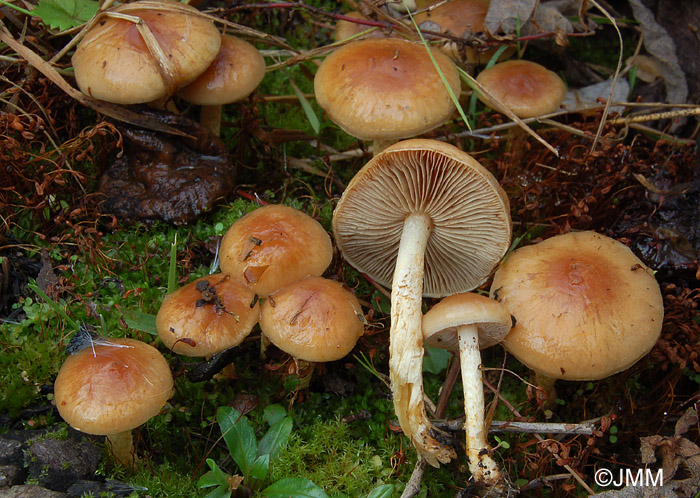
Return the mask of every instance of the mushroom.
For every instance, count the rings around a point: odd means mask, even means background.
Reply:
[[[566,85],[558,75],[539,64],[524,60],[509,60],[495,64],[489,68],[482,71],[477,75],[476,80],[489,92],[494,96],[494,102],[479,92],[478,97],[488,106],[496,110],[501,110],[502,105],[507,105],[519,118],[526,118],[538,116],[556,111],[562,102],[566,93]]]
[[[465,409],[465,425],[467,456],[469,468],[476,483],[490,487],[502,484],[503,478],[497,464],[489,454],[489,447],[486,437],[488,430],[484,423],[484,401],[482,368],[480,351],[500,342],[510,330],[512,325],[512,317],[502,304],[487,297],[472,293],[459,293],[446,297],[430,309],[423,317],[423,337],[426,344],[431,346],[449,350],[459,354],[462,378]]]
[[[474,35],[484,31],[484,24],[491,0],[451,0],[447,2],[440,0],[434,0],[430,3],[436,7],[427,9],[416,14],[415,19],[421,28],[436,31],[471,41]],[[447,38],[440,46],[441,50],[452,59],[472,65],[481,64],[487,64],[491,59],[498,48],[474,47],[469,44],[456,42]],[[514,52],[514,48],[509,48],[499,57],[506,60]],[[426,23],[434,24],[438,29],[431,29],[431,25]]]
[[[511,225],[508,200],[495,178],[470,155],[451,145],[434,140],[412,139],[395,144],[373,158],[351,180],[335,210],[332,226],[336,242],[347,262],[380,284],[391,287],[390,373],[395,411],[402,429],[424,459],[433,466],[453,458],[454,452],[431,435],[435,429],[427,418],[423,404],[421,306],[422,296],[439,297],[473,289],[485,281],[510,245]]]
[[[222,240],[220,250],[220,266],[223,271],[243,280],[261,297],[266,297],[276,290],[309,275],[321,275],[330,264],[333,253],[332,243],[328,234],[318,222],[306,214],[294,208],[282,205],[269,205],[257,209],[237,220],[228,230]]]
[[[209,67],[193,82],[178,91],[178,95],[191,103],[202,106],[200,122],[218,136],[220,135],[221,118],[223,105],[240,101],[249,96],[258,86],[264,77],[266,66],[263,58],[259,51],[251,43],[236,37],[225,35],[221,37],[221,47],[216,57]]]
[[[262,303],[260,315],[260,326],[263,333],[274,345],[296,358],[310,362],[327,362],[341,359],[351,351],[364,331],[364,316],[360,305],[354,294],[338,282],[317,276],[309,276],[274,292]]]
[[[68,424],[79,431],[96,435],[106,435],[116,462],[126,466],[132,466],[134,462],[134,452],[131,431],[159,413],[172,394],[173,380],[168,364],[156,348],[136,340],[124,338],[110,338],[109,340],[92,343],[68,357],[60,369],[54,385],[55,401],[59,413]]]
[[[259,318],[259,306],[255,292],[241,281],[227,274],[212,274],[198,279],[166,295],[156,317],[156,326],[159,337],[168,348],[178,354],[208,358],[215,354],[238,345],[249,335]]]
[[[317,102],[327,113],[329,118],[349,134],[360,139],[374,141],[373,150],[375,154],[397,140],[416,136],[436,128],[445,122],[455,110],[455,106],[431,59],[427,49],[422,45],[395,38],[354,40],[332,53],[321,63],[314,80],[314,89]],[[449,58],[439,51],[430,49],[454,94],[458,96],[460,91],[460,81],[456,66]]]
[[[354,22],[344,19],[340,19],[336,24],[334,31],[334,39],[337,43],[352,37],[363,38],[379,38],[386,37],[385,33],[379,29],[371,30],[371,26]],[[358,11],[351,11],[344,14],[345,17],[366,21],[368,18]],[[366,31],[369,31],[367,33],[361,34]]]
[[[194,80],[209,66],[219,51],[221,36],[212,21],[204,17],[193,7],[177,2],[163,1],[155,2],[146,0],[117,6],[105,12],[105,17],[90,28],[77,47],[72,59],[77,83],[81,91],[95,98],[119,104],[131,104],[151,102],[171,95],[178,88]],[[129,15],[142,24],[128,20]]]
[[[577,380],[599,380],[628,368],[649,352],[660,336],[663,318],[663,302],[659,287],[651,271],[622,243],[591,230],[555,236],[536,244],[515,250],[496,271],[491,288],[491,297],[501,302],[516,319],[516,324],[503,343],[507,350],[536,373],[538,384],[543,386],[553,401],[553,384],[556,379]]]

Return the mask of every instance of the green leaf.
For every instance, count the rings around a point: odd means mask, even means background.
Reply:
[[[224,439],[231,455],[243,474],[245,481],[249,480],[250,472],[257,459],[257,443],[254,432],[247,419],[233,407],[220,407],[217,411],[217,419]]]
[[[433,374],[439,374],[448,367],[450,359],[452,355],[449,351],[437,348],[426,346],[426,353],[423,359],[423,370]]]
[[[281,405],[277,404],[272,404],[266,406],[264,410],[264,418],[269,425],[272,426],[281,420],[286,416],[286,410]]]
[[[367,498],[389,498],[392,496],[394,489],[394,485],[390,484],[385,484],[379,486],[375,488],[368,494]]]
[[[261,482],[266,478],[269,467],[269,463],[270,457],[268,454],[263,454],[258,457],[255,461],[251,467],[249,476],[251,480],[258,480],[256,481]],[[249,486],[254,487],[254,482],[247,483]]]
[[[62,31],[81,25],[92,18],[98,11],[98,2],[93,0],[40,0],[38,4],[32,11],[32,15],[40,18],[42,22],[51,28],[58,29]]]
[[[285,478],[267,487],[262,493],[266,498],[329,498],[324,490],[310,480],[303,478]]]
[[[126,310],[123,315],[123,319],[130,328],[156,336],[158,335],[156,327],[156,315],[149,314],[142,312],[139,310]]]
[[[270,459],[275,458],[286,443],[291,433],[293,424],[292,418],[287,416],[280,420],[271,427],[259,442],[258,449],[258,455],[269,455]]]
[[[228,482],[227,475],[221,470],[213,459],[207,459],[206,462],[212,470],[201,476],[198,482],[198,487],[202,488],[220,485],[221,486],[228,487]]]

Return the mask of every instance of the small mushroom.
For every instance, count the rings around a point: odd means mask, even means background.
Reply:
[[[516,319],[516,325],[502,343],[507,350],[537,374],[537,382],[548,391],[548,399],[554,401],[554,379],[577,380],[598,380],[627,369],[648,353],[660,336],[663,318],[663,302],[659,286],[651,271],[622,243],[591,230],[555,236],[537,244],[519,248],[510,255],[495,273],[490,293],[492,298],[501,302]]]
[[[250,95],[258,86],[264,77],[266,68],[264,60],[257,48],[247,41],[225,34],[221,39],[221,47],[216,57],[209,67],[193,82],[178,91],[178,95],[191,103],[202,106],[200,122],[218,136],[220,135],[222,109],[223,105],[241,101]]]
[[[261,297],[266,297],[274,291],[309,275],[320,276],[330,264],[333,253],[332,243],[328,234],[318,222],[306,214],[294,208],[282,205],[269,205],[257,209],[237,220],[228,230],[222,240],[220,250],[220,266],[223,271],[243,280]]]
[[[208,358],[215,354],[238,345],[249,335],[259,318],[259,306],[255,292],[241,281],[227,274],[212,274],[198,279],[166,295],[156,317],[156,326],[159,337],[168,348],[178,354]]]
[[[484,423],[484,406],[483,377],[480,351],[500,342],[511,329],[513,319],[502,304],[487,297],[472,293],[460,293],[446,297],[428,311],[423,317],[423,337],[426,344],[431,346],[449,350],[459,354],[462,378],[465,409],[465,427],[468,464],[475,482],[486,487],[502,486],[505,482],[498,466],[489,453],[489,447],[486,437],[488,430]]]
[[[439,297],[473,289],[484,282],[510,245],[511,225],[508,200],[494,177],[470,155],[451,145],[434,140],[414,139],[397,143],[374,157],[354,176],[334,211],[333,228],[335,241],[347,262],[380,284],[391,287],[390,375],[396,415],[404,432],[424,459],[434,466],[453,457],[455,452],[433,437],[436,430],[427,418],[423,402],[422,361],[422,296]]]
[[[448,39],[441,42],[440,48],[446,55],[459,62],[463,62],[469,65],[487,64],[491,59],[498,48],[474,45],[474,35],[484,31],[484,24],[491,0],[451,0],[447,2],[440,0],[434,0],[429,4],[434,7],[415,14],[415,19],[418,24],[431,23],[427,28],[432,28],[433,23],[441,33],[465,39],[466,43],[461,43]],[[500,59],[507,59],[515,50],[510,48],[504,51]]]
[[[351,351],[364,331],[364,316],[360,305],[353,293],[337,282],[319,276],[309,276],[274,292],[262,303],[260,317],[260,326],[263,333],[274,345],[296,358],[310,362],[329,362],[343,358]]]
[[[107,341],[92,343],[68,357],[59,371],[54,387],[56,406],[63,419],[74,428],[87,434],[106,435],[116,462],[126,466],[132,466],[134,461],[133,441],[131,431],[159,413],[172,394],[173,380],[168,364],[161,354],[153,347],[137,340],[122,338],[111,338]]]
[[[319,67],[314,80],[314,88],[317,102],[326,112],[331,120],[349,134],[360,139],[374,141],[373,150],[375,154],[397,140],[416,136],[441,126],[453,113],[455,106],[436,69],[426,48],[422,45],[395,38],[361,40],[350,42],[328,56]],[[454,94],[458,96],[460,91],[460,81],[456,66],[448,57],[436,50],[430,49]]]
[[[493,109],[500,110],[502,104],[508,106],[519,118],[526,118],[538,116],[556,111],[562,102],[566,93],[566,85],[557,74],[541,65],[534,62],[523,60],[508,60],[494,65],[478,74],[476,80],[498,100],[494,101],[479,93],[478,98]]]
[[[121,4],[108,10],[102,19],[89,29],[78,45],[72,59],[77,83],[81,91],[97,99],[120,104],[131,104],[151,102],[172,95],[176,89],[189,83],[199,76],[215,58],[221,43],[221,36],[213,22],[205,18],[193,7],[178,2],[142,0],[138,2]],[[128,15],[138,22],[127,20]],[[144,34],[145,28],[153,37]]]

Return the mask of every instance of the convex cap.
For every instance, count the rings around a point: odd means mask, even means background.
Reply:
[[[62,366],[55,381],[55,401],[60,414],[69,425],[82,432],[97,435],[111,435],[130,431],[146,422],[160,411],[172,394],[173,380],[169,366],[157,349],[137,340],[122,338],[109,338],[109,344],[93,344],[68,357]]]
[[[456,108],[424,46],[400,39],[387,38],[362,40],[350,42],[328,56],[319,67],[314,80],[314,88],[317,102],[327,112],[330,119],[352,136],[365,140],[386,140],[412,137],[436,128],[445,122]],[[455,96],[460,94],[460,79],[455,65],[447,56],[436,50],[431,50]]]
[[[135,23],[130,21],[106,16],[90,29],[79,44],[72,58],[77,83],[81,91],[97,99],[120,104],[132,104],[149,102],[172,94],[176,89],[189,83],[206,70],[218,53],[221,41],[220,33],[212,21],[201,16],[198,10],[188,5],[177,2],[144,0],[144,1],[118,5],[109,11],[140,18],[153,34],[156,53],[152,53]],[[162,58],[157,55],[158,49],[162,51]]]
[[[220,265],[222,270],[244,280],[260,297],[265,297],[276,290],[309,275],[320,276],[330,264],[333,252],[330,236],[318,222],[303,212],[284,205],[269,205],[257,209],[237,220],[228,230],[222,240],[220,250]]]
[[[198,279],[166,295],[156,317],[156,326],[159,337],[167,347],[176,353],[188,356],[208,357],[238,345],[248,336],[259,318],[259,307],[255,292],[241,281],[227,274],[213,274]]]
[[[264,60],[257,48],[247,41],[225,34],[221,39],[221,47],[216,57],[209,67],[193,82],[180,90],[177,94],[194,104],[213,106],[229,104],[244,99],[256,89],[264,77],[266,68]]]
[[[659,286],[652,273],[624,244],[598,233],[587,231],[556,236],[534,245],[522,247],[511,253],[494,275],[491,296],[503,303],[516,320],[516,324],[503,343],[507,350],[534,371],[551,378],[573,380],[595,380],[604,378],[628,368],[649,352],[660,336],[663,318],[663,303]]]
[[[500,102],[506,105],[520,118],[527,118],[542,115],[556,111],[562,102],[566,93],[566,87],[563,81],[557,74],[541,65],[530,61],[522,60],[509,60],[495,65],[479,73],[476,80]],[[500,110],[499,102],[493,102],[487,97],[479,93],[479,99],[493,109]]]
[[[439,297],[476,288],[486,280],[509,247],[512,229],[507,196],[491,173],[468,154],[449,144],[433,140],[415,139],[400,142],[388,148],[368,162],[350,182],[336,208],[333,219],[334,238],[346,261],[385,287],[391,285],[405,218],[412,213],[426,214],[431,219],[431,231],[425,254],[424,297]]]
[[[364,316],[360,305],[353,293],[337,282],[317,276],[310,276],[276,291],[265,300],[261,308],[260,326],[265,336],[277,347],[298,359],[315,362],[326,362],[341,359],[351,351],[364,330]]]

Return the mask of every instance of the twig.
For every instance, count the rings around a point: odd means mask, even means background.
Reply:
[[[559,434],[582,435],[592,435],[595,431],[597,419],[578,423],[555,423],[537,422],[505,421],[495,420],[490,423],[489,433],[514,433],[537,434]],[[464,422],[464,416],[453,419],[439,420],[435,420],[435,426],[442,429],[450,431],[456,431],[463,430]]]

